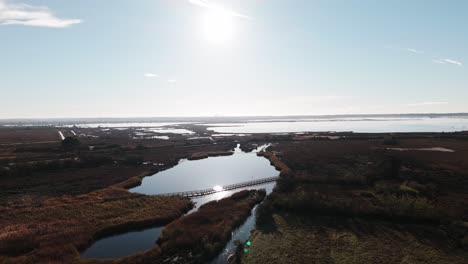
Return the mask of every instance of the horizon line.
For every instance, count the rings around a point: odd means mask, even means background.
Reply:
[[[433,112],[429,113],[398,113],[376,114],[319,114],[285,115],[221,115],[199,116],[134,116],[102,117],[22,117],[4,118],[0,118],[0,121],[23,120],[64,120],[87,119],[158,119],[156,118],[165,119],[175,119],[180,118],[187,119],[194,118],[192,119],[207,118],[250,118],[254,117],[271,118],[298,117],[326,117],[349,116],[392,116],[431,115],[468,115],[468,112],[454,112],[438,113]]]

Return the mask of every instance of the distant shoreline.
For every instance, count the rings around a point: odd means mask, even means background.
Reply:
[[[79,122],[80,123],[89,123],[100,122],[109,123],[126,122],[130,123],[141,122],[195,122],[199,123],[214,122],[238,122],[255,121],[261,119],[267,121],[275,121],[301,119],[323,119],[352,118],[435,118],[468,118],[468,113],[405,113],[401,114],[357,114],[323,115],[293,115],[275,116],[271,115],[247,116],[221,116],[189,117],[110,117],[58,118],[10,118],[0,119],[0,125],[11,125],[29,123],[32,125],[37,124],[50,123],[71,124]]]

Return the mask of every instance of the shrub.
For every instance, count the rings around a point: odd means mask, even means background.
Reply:
[[[420,197],[414,197],[406,195],[400,196],[390,195],[386,195],[381,198],[381,207],[386,215],[392,216],[400,218],[418,219],[427,220],[434,220],[439,219],[443,216],[436,211],[434,207],[426,198]]]
[[[273,205],[270,199],[268,197],[265,201],[258,206],[255,213],[256,221],[256,228],[264,230],[269,229],[274,227],[273,211],[274,211]]]
[[[408,187],[408,183],[406,180],[405,182],[401,184],[399,188],[400,190],[401,191],[405,193],[418,194],[419,194],[419,191],[409,186]]]
[[[291,177],[293,176],[289,175],[282,175],[277,181],[275,188],[275,191],[282,192],[290,192],[294,190],[296,186],[296,180]]]
[[[384,136],[383,144],[386,145],[396,145],[397,143],[396,139],[394,139],[394,137],[390,135],[385,135],[387,136]]]
[[[222,250],[223,246],[230,238],[232,230],[243,223],[245,219],[249,215],[252,208],[263,199],[265,195],[265,191],[245,190],[223,199],[207,203],[200,207],[199,210],[188,215],[178,219],[165,227],[162,232],[159,240],[162,250],[167,254],[184,253],[189,252],[206,260],[212,257]]]
[[[62,141],[62,145],[65,150],[73,150],[77,148],[78,148],[81,143],[78,138],[74,137],[67,137]]]
[[[129,156],[128,158],[127,156],[123,162],[125,164],[133,166],[137,166],[141,164],[144,160],[143,157],[139,156]]]

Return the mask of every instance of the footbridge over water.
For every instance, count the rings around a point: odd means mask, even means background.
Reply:
[[[219,192],[237,189],[267,183],[277,181],[279,178],[279,176],[274,176],[276,177],[271,177],[265,178],[249,181],[233,184],[222,186],[222,190],[221,188],[217,188],[216,190],[212,188],[208,189],[191,191],[181,192],[158,194],[158,196],[175,196],[192,197],[196,197],[208,195],[213,194]]]

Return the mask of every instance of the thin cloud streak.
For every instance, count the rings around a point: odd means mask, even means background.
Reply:
[[[463,67],[463,63],[460,61],[455,60],[446,58],[445,59],[441,59],[439,56],[432,56],[433,59],[430,60],[434,63],[441,64],[450,64],[455,65],[461,67]],[[394,50],[398,50],[412,53],[419,54],[425,54],[425,52],[421,50],[410,48],[400,48],[396,47],[396,48],[390,45],[387,45],[383,47],[386,49]]]
[[[424,51],[410,48],[406,48],[403,50],[410,52],[418,54],[424,54]]]
[[[178,81],[174,79],[170,79],[166,81],[169,83],[174,83]]]
[[[211,3],[207,0],[188,0],[188,1],[190,4],[198,6],[209,9],[214,10],[228,14],[234,17],[238,17],[246,19],[252,19],[249,16],[235,12],[231,10],[228,10],[216,5]]]
[[[384,46],[385,49],[396,50],[401,51],[414,53],[418,54],[422,54],[426,53],[424,51],[412,48],[404,48],[394,47],[390,45],[388,45]]]
[[[435,63],[442,64],[447,64],[443,61],[438,59],[433,59],[431,60]]]
[[[150,73],[145,73],[144,76],[148,78],[159,78],[160,76],[158,74]]]
[[[452,64],[459,66],[463,66],[462,62],[450,59],[444,59],[444,62]]]
[[[81,19],[65,19],[56,17],[50,9],[46,7],[40,6],[34,6],[26,4],[9,2],[9,0],[0,0],[0,25],[18,25],[38,27],[60,28],[64,28],[76,24],[82,23]]]

